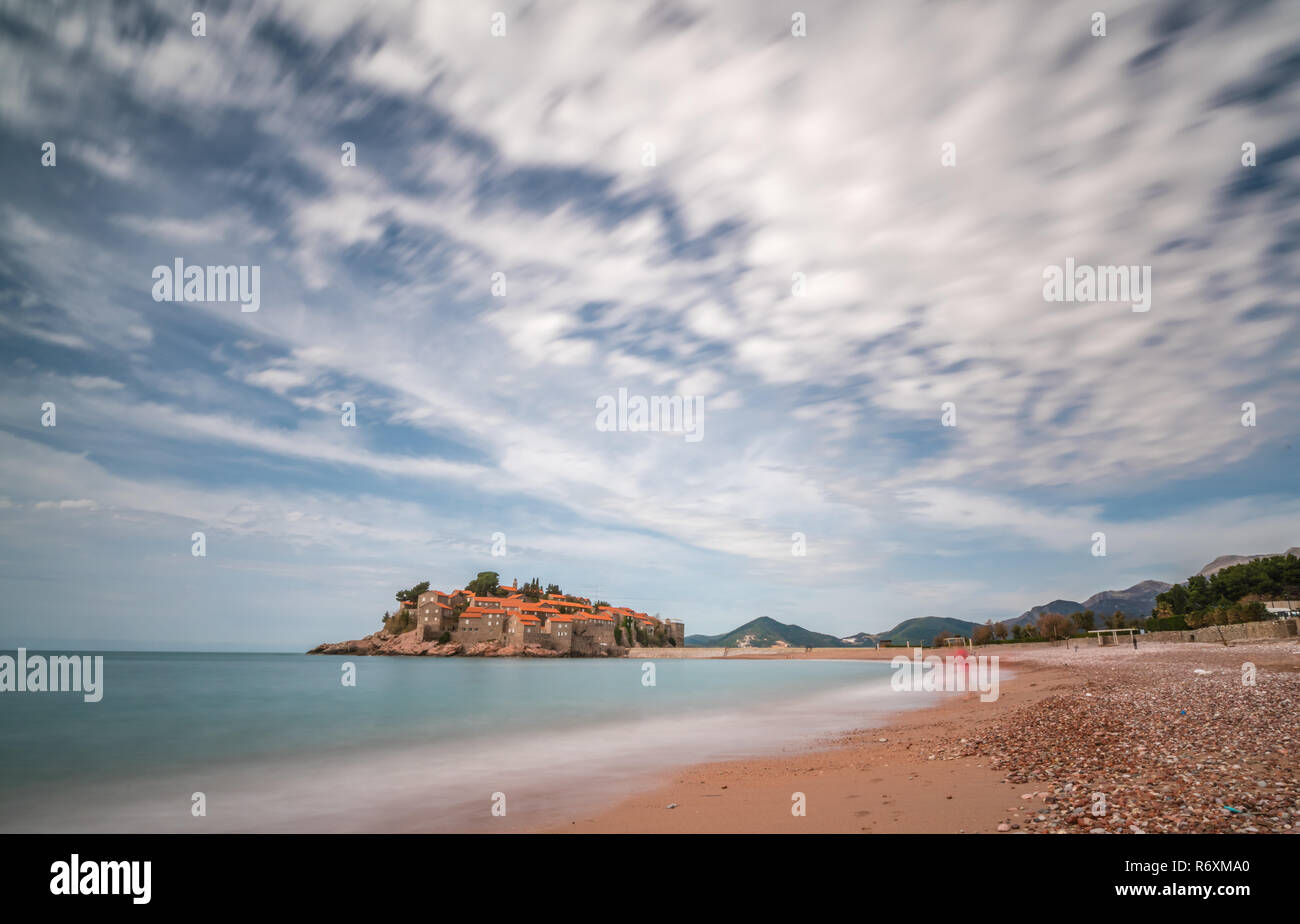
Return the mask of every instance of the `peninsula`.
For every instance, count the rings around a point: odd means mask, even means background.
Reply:
[[[500,585],[497,572],[481,572],[465,588],[446,592],[430,589],[427,581],[396,593],[397,611],[384,613],[382,629],[360,639],[319,645],[308,654],[402,655],[408,656],[559,657],[622,657],[629,647],[685,647],[684,623],[565,593],[554,583],[542,589],[540,578],[518,585]]]

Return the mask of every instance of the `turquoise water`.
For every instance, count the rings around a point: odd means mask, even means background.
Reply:
[[[488,812],[492,793],[505,792],[510,825],[547,823],[573,811],[631,793],[670,766],[809,746],[825,735],[879,722],[891,712],[921,703],[890,693],[888,664],[857,661],[655,660],[655,686],[643,686],[642,662],[632,660],[343,658],[299,655],[106,652],[102,702],[86,704],[79,694],[0,693],[0,829],[30,831],[254,831],[485,830],[506,823]],[[190,812],[192,792],[204,792],[209,813],[198,819]],[[340,683],[343,662],[356,665],[356,687]]]

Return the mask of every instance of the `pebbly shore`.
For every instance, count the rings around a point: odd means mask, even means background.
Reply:
[[[934,759],[984,758],[1015,789],[998,831],[1034,833],[1285,833],[1300,830],[1300,764],[1296,760],[1300,722],[1300,645],[1292,642],[1224,646],[1207,644],[1130,648],[1061,647],[1033,654],[1022,660],[1080,673],[1079,682],[1009,714],[958,742],[933,745]]]

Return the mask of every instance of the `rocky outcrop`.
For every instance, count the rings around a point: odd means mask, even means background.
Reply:
[[[508,646],[498,642],[478,642],[467,647],[457,642],[438,643],[419,641],[417,632],[411,631],[394,636],[382,630],[362,639],[333,643],[324,643],[311,650],[307,654],[387,656],[476,657],[564,657],[562,653],[534,645],[520,646]]]
[[[561,657],[562,653],[534,645],[518,646],[508,645],[497,648],[492,651],[485,651],[484,655],[490,657]]]
[[[465,647],[457,643],[422,642],[417,637],[417,633],[413,631],[394,636],[382,630],[360,639],[333,643],[324,643],[310,650],[307,654],[326,654],[341,655],[348,654],[363,655],[428,656],[443,657],[461,655]]]

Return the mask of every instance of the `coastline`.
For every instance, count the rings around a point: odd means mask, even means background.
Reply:
[[[1003,680],[999,700],[981,704],[978,692],[946,694],[941,702],[897,714],[888,721],[827,739],[819,748],[789,754],[693,765],[664,774],[657,786],[598,812],[532,831],[539,833],[917,833],[977,831],[1010,804],[1001,775],[984,760],[931,758],[933,744],[959,740],[971,731],[972,723],[984,723],[1071,684],[1070,673],[1003,656],[1001,660],[1015,675]],[[792,816],[792,793],[806,794],[807,817]],[[902,649],[890,651],[891,657],[906,653]]]
[[[1292,642],[1231,646],[1196,643],[1120,648],[1005,646],[998,657],[1012,671],[995,703],[981,703],[977,693],[947,694],[942,702],[827,741],[824,748],[807,752],[695,765],[664,774],[657,785],[602,810],[529,831],[558,833],[1144,833],[1148,831],[1292,832],[1300,772],[1289,705],[1300,691],[1300,645]],[[1244,662],[1259,666],[1258,687],[1244,687],[1238,679]],[[1103,815],[1093,813],[1097,791],[1109,793],[1111,801]],[[806,817],[792,815],[793,793],[806,796]],[[1212,785],[1199,785],[1196,775],[1214,772]]]

